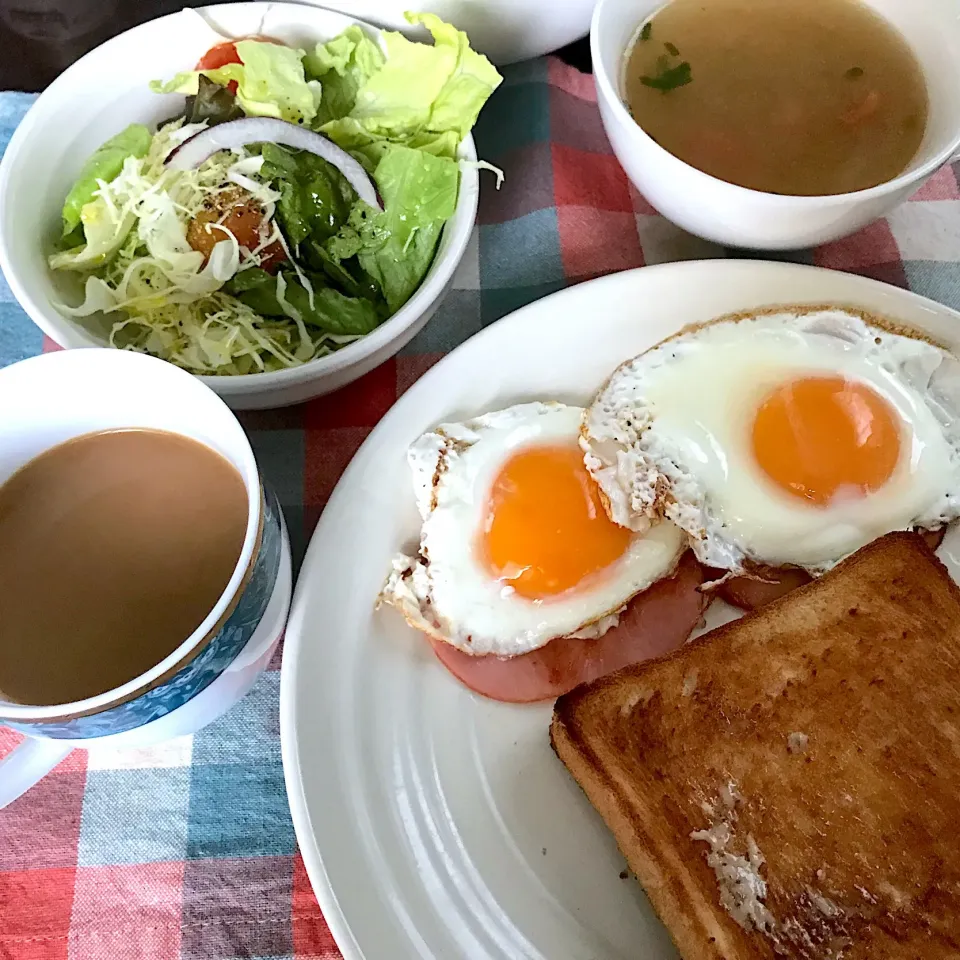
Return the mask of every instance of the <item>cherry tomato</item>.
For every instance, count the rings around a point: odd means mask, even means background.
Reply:
[[[209,70],[216,69],[229,64],[242,62],[240,58],[234,41],[226,41],[211,48],[201,57],[196,66],[196,70]]]
[[[196,70],[213,70],[229,64],[242,62],[238,53],[235,42],[228,41],[216,45],[206,52],[196,65]],[[227,86],[230,92],[236,94],[238,87],[237,81],[230,81]]]
[[[201,57],[196,66],[195,70],[213,70],[234,63],[243,63],[236,48],[236,41],[226,41],[212,47]],[[266,36],[251,36],[243,39],[249,39],[272,43],[281,43]],[[230,92],[236,94],[238,87],[237,81],[230,81],[227,87]]]
[[[204,255],[206,261],[215,245],[226,236],[224,232],[211,224],[220,223],[233,234],[239,245],[253,251],[261,242],[261,231],[263,224],[262,208],[254,201],[242,195],[237,191],[222,195],[217,206],[201,210],[190,223],[187,230],[187,240],[191,247]],[[262,268],[269,270],[287,257],[281,244],[276,241],[260,253]]]

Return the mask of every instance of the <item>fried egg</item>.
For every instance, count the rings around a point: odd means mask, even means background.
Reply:
[[[944,349],[850,309],[786,308],[721,320],[681,333],[617,368],[586,411],[580,438],[588,470],[601,488],[610,517],[635,532],[664,516],[683,528],[702,563],[740,573],[756,565],[797,566],[818,574],[883,533],[915,527],[933,529],[960,516],[960,362]]]
[[[683,533],[671,522],[654,523],[638,534],[613,523],[604,511],[598,490],[586,470],[577,441],[584,410],[557,403],[526,403],[483,415],[465,422],[444,424],[416,440],[407,453],[422,525],[417,555],[399,554],[380,598],[398,608],[412,625],[466,652],[512,657],[531,652],[559,637],[598,637],[617,623],[618,613],[633,596],[674,571],[685,546]]]

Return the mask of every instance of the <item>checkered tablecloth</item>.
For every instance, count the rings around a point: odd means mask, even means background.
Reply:
[[[5,960],[149,960],[252,958],[327,958],[339,956],[308,884],[286,805],[278,735],[279,655],[249,696],[218,722],[198,734],[152,749],[91,756],[76,752],[44,781],[0,815],[0,959]],[[476,137],[481,156],[503,167],[507,181],[498,193],[491,178],[483,183],[479,224],[449,296],[432,322],[402,354],[339,393],[296,408],[243,415],[263,470],[280,497],[290,529],[296,563],[336,481],[364,437],[402,392],[444,353],[507,312],[561,287],[599,274],[669,260],[743,255],[688,236],[661,218],[627,182],[603,135],[591,79],[553,58],[506,69],[506,81],[482,114]],[[945,168],[894,215],[841,242],[786,257],[883,279],[960,308],[960,195],[956,169]],[[50,348],[0,283],[0,366]],[[0,145],[5,144],[32,99],[22,94],[0,94]],[[0,756],[18,739],[0,726]]]

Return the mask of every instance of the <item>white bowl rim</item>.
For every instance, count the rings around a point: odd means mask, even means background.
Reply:
[[[960,159],[960,128],[955,134],[952,141],[932,158],[912,171],[906,172],[867,189],[837,194],[807,195],[779,194],[751,189],[713,176],[686,162],[657,143],[630,115],[618,91],[619,85],[610,76],[604,64],[599,47],[598,35],[611,0],[598,0],[591,22],[590,37],[590,51],[596,85],[610,103],[616,120],[657,151],[681,165],[713,189],[723,188],[730,192],[732,199],[752,199],[775,205],[829,206],[846,204],[852,201],[871,200],[905,188],[926,178],[952,159]],[[622,62],[626,49],[619,55]]]
[[[451,230],[450,246],[442,257],[438,253],[431,264],[432,276],[428,275],[407,302],[394,314],[368,334],[330,354],[290,368],[246,374],[220,375],[191,374],[224,396],[264,392],[324,378],[363,361],[391,344],[438,300],[459,266],[476,223],[479,199],[479,178],[476,148],[472,134],[467,134],[460,144],[458,158],[469,162],[460,165],[460,180],[456,207],[453,215],[444,225],[441,237]],[[74,71],[91,59],[102,55],[116,41],[136,33],[150,34],[157,23],[183,15],[180,10],[132,27],[99,45],[79,59],[52,82],[39,96],[13,134],[0,164],[0,197],[6,193],[11,172],[29,148],[32,128],[44,122],[46,111],[63,96],[71,96]],[[0,267],[16,300],[40,329],[60,346],[67,348],[111,347],[65,317],[50,304],[39,304],[27,293],[11,265],[10,246],[14,240],[0,230]],[[271,0],[252,0],[242,3],[225,3],[196,8],[196,12],[216,18],[224,13],[228,16],[239,7],[267,9],[281,7],[303,13],[305,20],[313,14],[322,14],[342,20],[345,28],[352,24],[362,27],[369,34],[380,39],[384,31],[366,21],[312,5]],[[70,343],[74,330],[90,343]]]

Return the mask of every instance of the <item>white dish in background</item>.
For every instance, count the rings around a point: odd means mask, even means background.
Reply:
[[[434,424],[532,399],[585,402],[617,364],[688,324],[763,304],[840,301],[887,314],[926,331],[960,353],[960,314],[900,289],[851,275],[778,262],[708,261],[646,267],[584,283],[529,305],[480,333],[435,366],[401,398],[363,445],[327,504],[303,565],[286,634],[281,686],[281,735],[287,787],[299,844],[314,890],[346,960],[482,958],[486,960],[620,960],[676,958],[675,950],[636,881],[619,879],[625,863],[605,826],[554,754],[547,739],[552,704],[510,705],[483,699],[460,685],[435,659],[428,643],[391,609],[372,609],[395,550],[417,539],[419,524],[405,458],[407,444]],[[939,552],[955,577],[960,573],[960,531],[950,530]],[[718,601],[709,610],[712,625],[736,615]]]
[[[324,7],[364,19],[386,29],[399,30],[414,39],[423,39],[425,35],[420,29],[413,30],[404,18],[405,11],[412,10],[435,13],[468,33],[473,47],[499,65],[530,59],[551,52],[587,35],[596,0],[562,0],[556,3],[549,0],[425,0],[413,5],[403,0],[307,0]]]
[[[624,101],[622,82],[624,59],[640,26],[663,5],[663,0],[598,0],[591,27],[591,53],[602,123],[617,157],[633,184],[660,213],[689,232],[724,245],[762,250],[794,249],[825,243],[847,235],[887,213],[916,190],[944,164],[960,158],[960,17],[956,0],[864,0],[902,34],[917,55],[927,82],[931,105],[925,135],[916,156],[901,175],[867,190],[828,196],[788,196],[752,190],[716,178],[684,162],[656,143],[632,118]]]
[[[101,313],[99,329],[94,318],[80,322],[61,314],[52,304],[66,295],[80,300],[75,278],[54,277],[45,260],[58,234],[62,203],[87,157],[101,144],[133,121],[154,125],[182,109],[183,95],[154,95],[147,86],[151,80],[169,78],[180,70],[191,69],[210,47],[228,37],[264,34],[304,48],[335,36],[357,20],[316,7],[290,3],[254,2],[189,9],[140,25],[104,43],[75,63],[43,92],[15,132],[0,164],[0,265],[15,296],[33,321],[59,345],[70,348],[106,345],[110,326]],[[394,355],[420,331],[436,310],[449,287],[473,229],[478,204],[478,172],[473,166],[462,169],[456,211],[444,228],[435,260],[419,289],[400,310],[371,333],[335,353],[294,368],[242,376],[199,377],[235,409],[275,407],[298,402],[332,391],[354,380]],[[460,146],[461,158],[476,160],[474,141],[469,135]],[[374,36],[379,31],[361,23]]]

